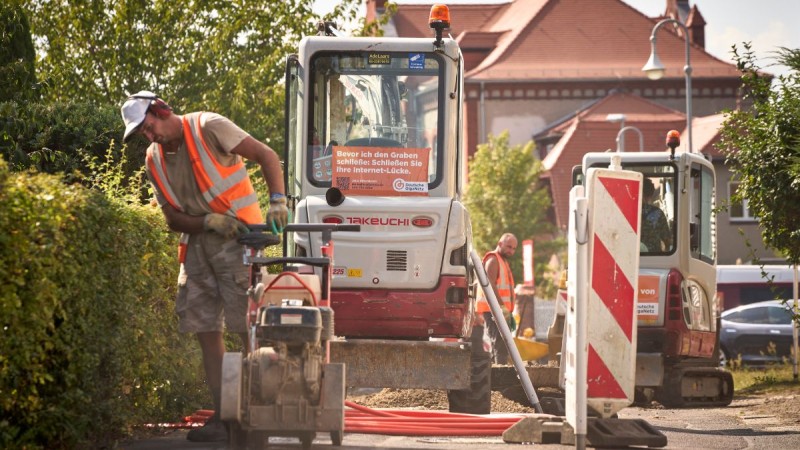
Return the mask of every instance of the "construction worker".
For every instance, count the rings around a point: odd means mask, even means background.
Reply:
[[[504,318],[513,332],[515,325],[511,312],[514,304],[514,278],[507,260],[514,255],[518,244],[517,238],[512,233],[504,233],[499,240],[495,250],[485,253],[483,263],[490,285],[497,299],[501,306]],[[477,302],[476,311],[485,324],[485,329],[486,338],[492,343],[492,357],[494,362],[498,364],[508,364],[509,352],[501,336],[497,325],[492,317],[490,309],[483,290],[479,288]]]
[[[262,214],[242,158],[257,162],[270,190],[270,205],[266,221],[280,232],[286,224],[288,216],[282,171],[279,158],[271,148],[255,139],[223,116],[208,112],[196,112],[183,115],[176,115],[170,106],[151,92],[143,91],[131,96],[124,102],[121,111],[125,126],[124,141],[138,132],[151,142],[146,154],[146,172],[156,192],[156,197],[170,229],[181,233],[179,252],[180,269],[176,307],[181,332],[196,334],[202,351],[206,381],[213,397],[216,414],[201,428],[192,429],[187,436],[188,440],[202,442],[227,441],[227,429],[219,419],[222,358],[224,354],[223,329],[239,334],[246,350],[246,315],[249,278],[248,269],[242,262],[243,248],[236,241],[237,235],[248,230],[245,224],[263,223]]]
[[[644,177],[643,182],[641,224],[641,244],[645,247],[643,250],[651,253],[666,252],[671,251],[672,243],[672,234],[669,228],[668,222],[664,213],[659,207],[653,204],[658,198],[653,182],[650,178]]]

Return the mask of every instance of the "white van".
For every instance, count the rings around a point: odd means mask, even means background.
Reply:
[[[718,306],[725,310],[741,305],[767,300],[792,298],[793,294],[792,284],[794,279],[792,265],[717,265],[717,292]]]

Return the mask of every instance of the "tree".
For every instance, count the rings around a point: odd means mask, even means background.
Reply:
[[[779,48],[777,61],[793,69],[789,75],[779,77],[775,86],[772,85],[772,77],[766,76],[757,64],[749,43],[745,43],[743,53],[734,45],[733,54],[741,73],[747,101],[753,105],[745,109],[727,112],[721,131],[722,138],[718,146],[726,156],[726,162],[740,183],[733,201],[747,200],[750,211],[759,220],[765,245],[782,252],[792,264],[800,263],[800,210],[794,206],[800,204],[800,49]]]
[[[294,52],[301,37],[315,33],[315,25],[320,17],[312,9],[313,0],[263,0],[241,1],[197,0],[152,0],[130,1],[96,0],[24,0],[41,59],[39,67],[47,101],[80,99],[94,103],[119,105],[128,94],[144,89],[155,91],[180,112],[210,110],[222,113],[256,137],[280,151],[283,140],[283,66],[286,56]],[[343,0],[328,17],[353,18],[357,9],[358,0]]]
[[[505,232],[512,232],[519,240],[534,239],[535,281],[541,296],[554,293],[550,280],[544,277],[551,255],[562,250],[564,245],[563,240],[552,238],[553,226],[546,216],[552,203],[547,191],[539,186],[539,179],[543,169],[540,161],[534,158],[534,142],[512,147],[508,144],[508,131],[496,136],[489,136],[487,143],[479,145],[469,164],[469,182],[464,201],[470,213],[475,247],[479,254],[494,249],[500,236]],[[518,256],[510,261],[516,280],[522,280],[522,260]]]
[[[24,11],[16,1],[0,4],[0,102],[9,101],[26,101],[34,99],[38,96],[34,64],[35,53],[28,21]]]

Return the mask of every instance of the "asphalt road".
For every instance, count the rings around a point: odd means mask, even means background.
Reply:
[[[800,425],[777,425],[775,417],[768,415],[748,415],[746,407],[672,410],[630,407],[621,411],[618,416],[623,419],[643,419],[667,437],[667,449],[800,449]],[[443,450],[482,449],[490,450],[506,448],[513,444],[505,444],[501,438],[426,437],[389,436],[346,433],[340,450],[360,450],[376,448],[409,449],[439,449]],[[123,450],[222,450],[228,447],[223,443],[209,444],[193,443],[186,440],[186,430],[175,430],[163,436],[123,443],[118,447]],[[282,450],[296,450],[301,448],[299,441],[291,438],[273,438],[269,442],[269,449]],[[334,449],[327,434],[319,433],[313,444],[312,449]],[[533,444],[536,448],[553,449],[574,448],[574,446],[554,444]]]

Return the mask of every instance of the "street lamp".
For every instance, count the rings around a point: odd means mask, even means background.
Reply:
[[[617,152],[624,152],[624,133],[627,131],[634,131],[638,134],[639,140],[639,152],[644,152],[643,139],[643,135],[641,131],[637,127],[633,126],[625,126],[619,130],[616,138],[617,148]]]
[[[642,69],[650,79],[657,80],[664,76],[665,69],[656,52],[656,34],[659,28],[668,23],[673,23],[679,26],[683,30],[685,39],[685,54],[686,62],[684,68],[686,83],[686,107],[687,129],[687,146],[689,153],[693,152],[692,141],[692,128],[691,124],[692,118],[692,99],[691,76],[692,69],[690,63],[690,48],[689,33],[687,27],[679,21],[674,19],[669,18],[662,20],[655,25],[650,36],[651,48],[651,54],[646,64]]]
[[[639,137],[639,150],[640,152],[644,151],[643,142],[643,136],[641,130],[633,126],[626,126],[625,122],[627,118],[625,114],[619,113],[611,113],[606,115],[606,121],[609,122],[620,123],[620,128],[617,134],[616,138],[617,152],[624,152],[625,146],[624,135],[626,131],[634,131],[638,133]]]
[[[620,123],[620,132],[618,132],[616,140],[617,146],[618,153],[622,147],[624,150],[624,132],[620,137],[621,130],[625,127],[626,115],[621,113],[611,113],[606,116],[606,121],[609,122]]]

